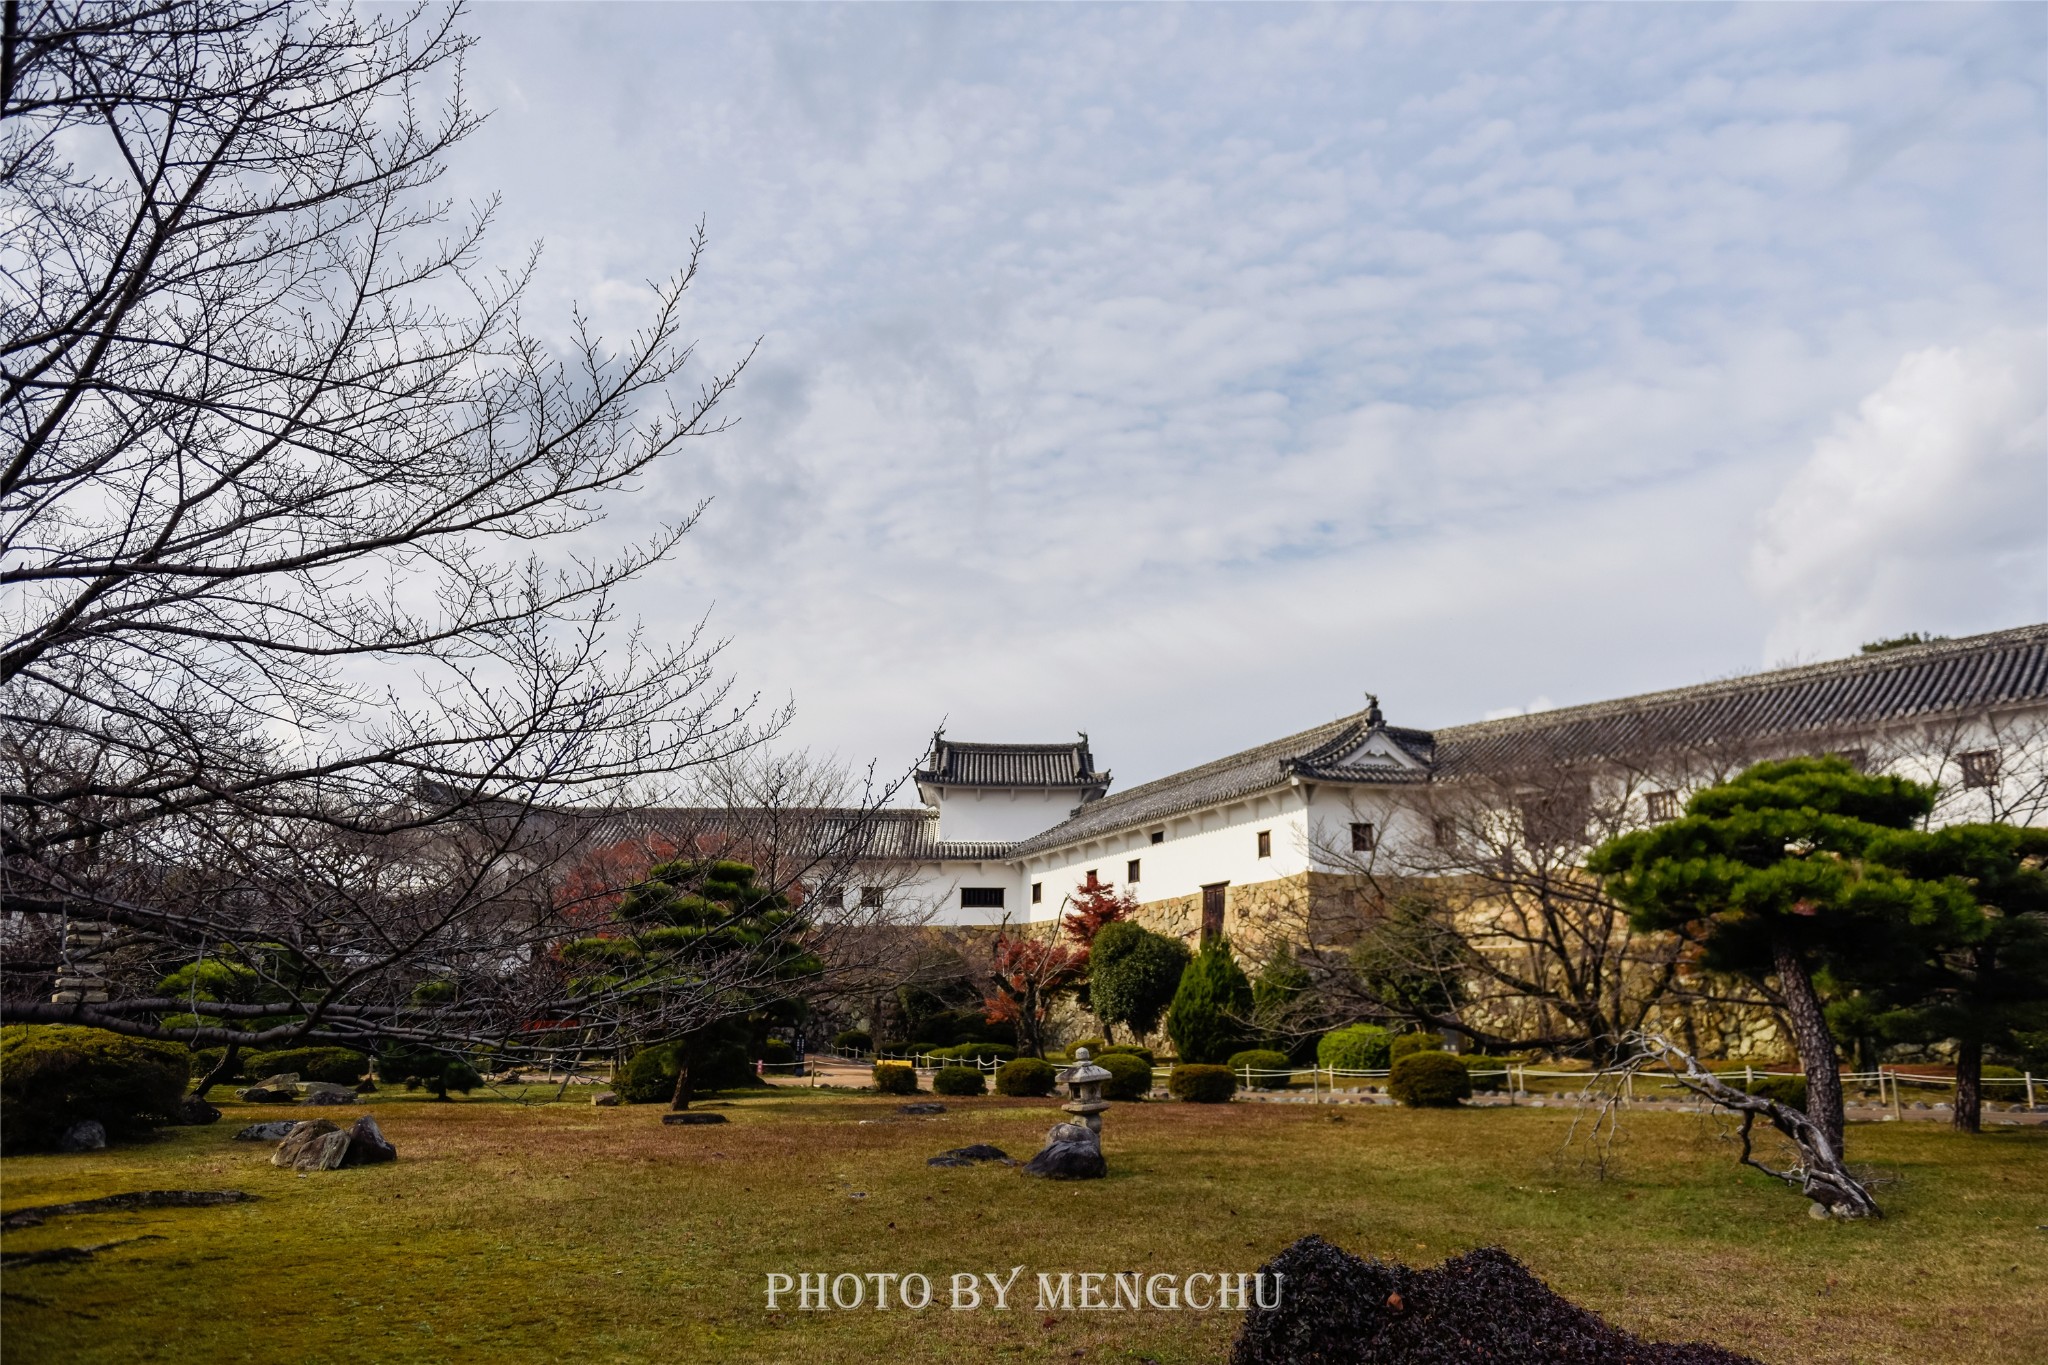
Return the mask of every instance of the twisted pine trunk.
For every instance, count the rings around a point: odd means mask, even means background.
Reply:
[[[1833,1040],[1807,966],[1788,937],[1780,934],[1773,941],[1774,964],[1796,1047],[1807,1082],[1807,1114],[1826,1137],[1834,1153],[1842,1153],[1845,1122],[1843,1093]]]

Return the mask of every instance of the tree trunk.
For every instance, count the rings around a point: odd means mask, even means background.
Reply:
[[[200,1081],[194,1093],[196,1098],[204,1100],[209,1090],[232,1074],[239,1061],[239,1042],[232,1042],[227,1046],[223,1059],[214,1066]]]
[[[677,1049],[677,1078],[670,1105],[671,1110],[676,1111],[688,1110],[691,1097],[689,1055],[687,1048],[679,1045]]]
[[[1827,1138],[1836,1155],[1843,1151],[1844,1113],[1842,1090],[1834,1043],[1808,968],[1789,939],[1781,934],[1773,940],[1774,965],[1807,1085],[1807,1114]]]
[[[1958,1132],[1974,1134],[1980,1132],[1982,1099],[1981,1075],[1983,1046],[1980,1038],[1966,1038],[1959,1041],[1956,1063],[1956,1088],[1951,1126]]]

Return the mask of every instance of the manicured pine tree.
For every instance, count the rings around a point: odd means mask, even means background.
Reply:
[[[1871,844],[1869,857],[1922,881],[1942,881],[1970,897],[1978,914],[1951,925],[1942,937],[1909,939],[1904,947],[1920,954],[1898,971],[1863,981],[1869,1017],[1880,1036],[1913,1041],[1955,1040],[1957,1090],[1951,1123],[1959,1131],[1978,1133],[1981,1122],[1983,1053],[1987,1046],[2021,1049],[2024,1036],[2048,1027],[2048,850],[2048,830],[1997,824],[1969,824],[1886,835]]]
[[[1842,758],[1805,758],[1758,763],[1729,782],[1695,793],[1684,818],[1617,837],[1595,850],[1587,864],[1626,907],[1638,931],[1682,933],[1702,945],[1702,966],[1747,978],[1761,986],[1774,979],[1807,1081],[1808,1113],[1840,1155],[1845,1122],[1835,1045],[1816,978],[1829,971],[1846,979],[1871,976],[1878,963],[1899,961],[1903,945],[1960,934],[1976,908],[1948,884],[1919,881],[1865,861],[1874,840],[1918,824],[1932,809],[1934,789],[1893,776],[1861,774]]]
[[[1203,947],[1183,973],[1166,1016],[1166,1028],[1173,1041],[1178,1059],[1185,1063],[1219,1063],[1252,1041],[1253,993],[1250,982],[1236,962],[1226,938],[1219,934]]]

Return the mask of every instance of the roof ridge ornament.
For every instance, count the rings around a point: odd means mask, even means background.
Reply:
[[[1364,694],[1369,705],[1364,716],[1369,729],[1375,729],[1384,728],[1384,718],[1380,705],[1379,699],[1376,693],[1368,692]]]

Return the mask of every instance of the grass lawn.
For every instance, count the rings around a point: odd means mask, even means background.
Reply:
[[[1236,1325],[1232,1313],[1036,1311],[1034,1272],[1247,1270],[1311,1231],[1352,1250],[1425,1265],[1481,1243],[1503,1244],[1558,1289],[1629,1328],[1666,1339],[1708,1337],[1775,1362],[2041,1362],[2048,1350],[2048,1130],[2000,1128],[1966,1139],[1929,1123],[1855,1126],[1850,1155],[1882,1175],[1887,1221],[1859,1226],[1812,1221],[1796,1196],[1745,1170],[1704,1119],[1665,1113],[1631,1118],[1618,1172],[1601,1182],[1558,1155],[1571,1114],[1551,1108],[1427,1112],[1306,1106],[1123,1104],[1106,1115],[1110,1179],[1078,1184],[1041,1183],[1002,1167],[927,1169],[927,1155],[980,1140],[1026,1157],[1058,1113],[1049,1101],[955,1100],[939,1118],[899,1118],[894,1099],[782,1090],[733,1101],[727,1126],[663,1128],[659,1110],[378,1095],[370,1107],[402,1154],[397,1165],[300,1176],[268,1165],[269,1146],[230,1140],[242,1124],[295,1111],[227,1102],[222,1123],[99,1154],[11,1157],[0,1168],[0,1202],[8,1209],[134,1190],[237,1188],[261,1197],[241,1206],[70,1217],[4,1235],[7,1253],[155,1235],[83,1261],[7,1271],[1,1322],[7,1362],[804,1361],[976,1362],[985,1360],[1220,1361]],[[921,1271],[939,1290],[929,1311],[766,1312],[763,1293],[769,1271]],[[946,1274],[1026,1266],[1007,1313],[945,1311]]]

